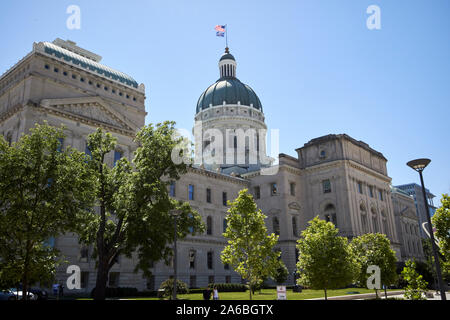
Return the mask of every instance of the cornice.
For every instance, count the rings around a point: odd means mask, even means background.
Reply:
[[[229,182],[242,185],[244,186],[248,186],[249,182],[248,180],[237,177],[235,177],[216,172],[211,171],[209,170],[190,166],[192,167],[188,167],[188,172],[192,172],[193,173],[202,175],[207,177],[212,178],[223,180]]]

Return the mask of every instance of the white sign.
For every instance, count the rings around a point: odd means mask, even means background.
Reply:
[[[277,286],[277,300],[287,300],[286,290],[286,286]]]

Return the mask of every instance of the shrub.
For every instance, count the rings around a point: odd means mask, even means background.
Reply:
[[[244,292],[247,290],[247,286],[245,284],[231,283],[210,283],[208,286],[208,288],[213,288],[214,286],[217,287],[218,291],[221,292]]]
[[[402,277],[406,280],[408,285],[406,286],[404,295],[406,299],[417,300],[424,300],[424,294],[426,293],[427,283],[423,278],[416,270],[416,265],[414,261],[408,260],[405,267],[402,272]]]
[[[137,288],[129,287],[116,287],[112,288],[110,287],[106,287],[105,293],[105,297],[109,298],[114,297],[123,297],[138,296],[138,292]],[[94,293],[96,289],[95,287],[91,292],[91,297],[94,297]]]
[[[173,293],[174,279],[169,279],[161,283],[159,290],[164,290],[164,297],[171,297],[172,293]],[[180,294],[185,294],[189,293],[189,290],[187,284],[180,280],[177,280],[177,293]]]

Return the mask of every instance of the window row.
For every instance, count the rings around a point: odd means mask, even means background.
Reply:
[[[194,185],[190,184],[189,183],[187,192],[188,194],[188,200],[198,200],[196,194],[196,190]],[[177,182],[173,181],[169,184],[169,194],[172,198],[177,196],[176,187],[176,183]],[[206,203],[213,203],[212,190],[211,188],[206,188],[206,190],[205,199]],[[223,206],[227,206],[228,204],[228,197],[227,192],[222,192],[222,202]]]
[[[356,182],[357,186],[357,189],[360,194],[366,194],[370,196],[368,197],[374,198],[377,196],[379,200],[384,201],[384,199],[383,190],[382,190],[370,185],[367,186],[367,194],[364,189],[363,182],[359,181]]]
[[[189,269],[195,269],[199,266],[197,265],[198,261],[197,256],[197,251],[193,249],[192,249],[190,250],[189,251],[189,257],[188,255],[189,263]],[[206,257],[206,265],[207,269],[212,270],[214,269],[214,255],[215,255],[214,251],[208,251]],[[227,264],[223,264],[224,271],[225,270],[230,270],[230,266]]]
[[[131,97],[130,95],[121,91],[117,91],[115,88],[111,88],[111,89],[107,86],[103,85],[99,83],[95,83],[96,88],[101,88],[102,86],[105,91],[110,91],[114,94],[117,94],[116,93],[121,97],[125,97],[126,99],[130,99]],[[75,80],[78,80],[83,83],[87,83],[90,85],[94,86],[94,82],[92,80],[84,78],[83,76],[78,75],[74,73],[71,73],[71,78]],[[58,67],[53,67],[53,71],[58,74],[60,71]],[[44,67],[45,69],[50,70],[51,68],[49,64],[45,64]],[[62,73],[64,76],[68,76],[69,74],[67,71],[63,70]],[[133,96],[132,98],[134,102],[135,101],[138,100]]]
[[[278,217],[274,216],[276,217],[272,217],[272,229],[274,234],[276,235],[280,235],[280,223]],[[299,231],[300,231],[298,227],[297,218],[296,216],[293,216],[291,219],[292,232],[293,236],[298,237],[299,237]]]
[[[270,194],[271,196],[275,196],[278,195],[279,191],[278,188],[277,183],[270,183]],[[256,186],[253,188],[255,200],[256,199],[261,199],[261,186]],[[289,185],[289,193],[291,196],[295,196],[296,194],[296,185],[294,182],[290,182]]]

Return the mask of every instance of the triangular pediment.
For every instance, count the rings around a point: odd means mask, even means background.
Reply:
[[[128,134],[132,134],[136,132],[138,128],[124,117],[112,108],[101,97],[82,97],[80,98],[50,99],[45,99],[41,100],[40,106],[50,112],[60,116],[87,123],[97,127],[103,127],[115,131],[119,131]]]

